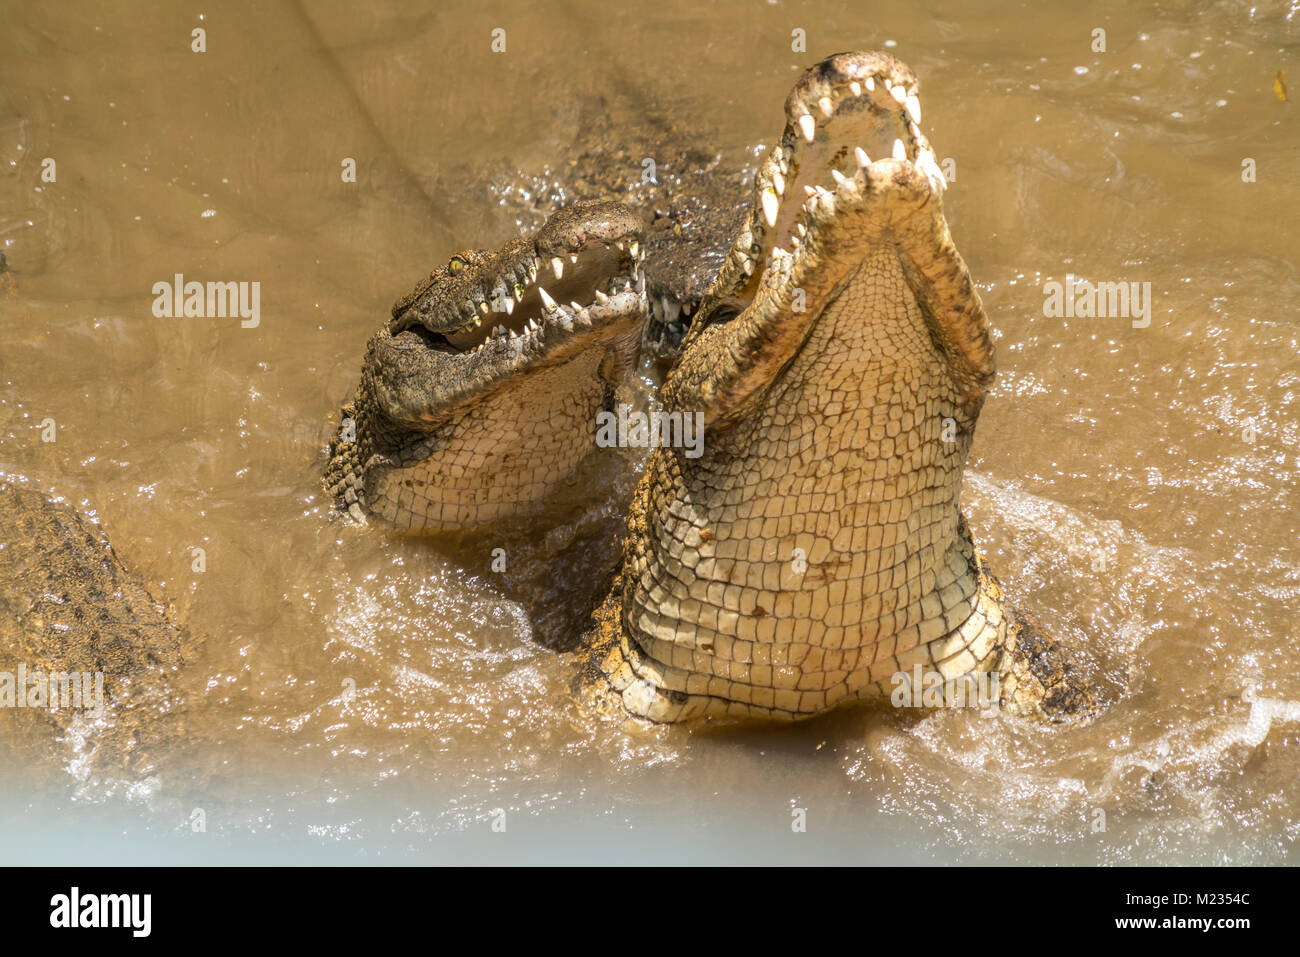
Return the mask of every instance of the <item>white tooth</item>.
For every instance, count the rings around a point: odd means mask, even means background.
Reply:
[[[824,96],[819,99],[818,104],[824,116],[828,118],[832,116],[834,111],[833,101],[828,97]]]
[[[578,260],[578,254],[570,254],[569,259],[571,264],[576,264]]]
[[[596,302],[601,305],[606,305],[609,301],[609,297],[604,293],[598,290],[595,293]]]
[[[510,297],[506,297],[504,301],[505,305],[505,310],[508,315],[513,313],[515,303],[514,299]]]
[[[830,197],[831,195],[830,191],[821,186],[816,186],[818,198]]]
[[[481,303],[479,306],[479,310],[482,315],[487,315],[489,310],[488,303]]]
[[[535,319],[530,318],[529,322],[527,327],[530,332],[536,331],[539,327]]]
[[[792,236],[791,241],[792,249],[796,248],[801,244],[801,239],[796,236]]]
[[[570,306],[571,310],[575,313],[581,312],[583,308],[580,304],[575,301],[571,301]]]
[[[774,192],[770,190],[765,190],[762,194],[761,200],[764,217],[769,227],[775,227],[779,209],[779,202],[778,198]]]
[[[816,195],[816,189],[809,185],[805,185],[804,190],[807,196],[811,197]]]
[[[535,281],[538,273],[538,267],[536,263],[533,263],[529,268],[530,281],[531,280]]]
[[[551,261],[551,265],[555,276],[557,280],[562,278],[564,264],[562,259],[558,257],[554,257]]]
[[[947,179],[935,160],[932,153],[927,150],[920,155],[917,162],[917,168],[927,177],[933,188],[943,192],[947,186]]]
[[[622,251],[624,250],[624,242],[620,240],[615,243],[617,250]]]
[[[893,158],[897,160],[906,160],[906,149],[901,139],[895,139],[893,146]]]
[[[799,123],[803,136],[808,142],[812,142],[815,137],[815,122],[810,114],[806,113],[799,118]]]
[[[806,226],[802,223],[797,223],[796,226],[797,231],[801,237],[806,235]]]
[[[538,286],[538,291],[547,312],[553,312],[558,308],[557,304],[549,294],[542,287]]]
[[[773,176],[773,186],[778,196],[783,196],[785,189],[785,183],[784,176],[778,171],[774,171]]]
[[[921,118],[921,113],[919,99],[916,95],[911,95],[906,97],[905,106],[907,111],[913,123],[919,125]]]
[[[783,257],[788,255],[785,251],[778,246],[773,248],[772,255],[773,258]]]
[[[836,169],[832,169],[831,172],[832,177],[838,186],[843,185],[846,181],[846,177]]]
[[[755,266],[753,260],[746,259],[743,264],[743,269],[747,276],[752,276]]]
[[[860,96],[862,93],[862,87],[860,83],[856,81],[852,81],[850,84],[850,88],[854,96]]]
[[[868,155],[860,146],[855,149],[855,157],[857,162],[860,167],[865,168],[870,165],[871,161]]]
[[[873,77],[868,77],[865,81],[865,87],[867,91],[874,91],[875,85]]]
[[[901,85],[891,87],[889,90],[890,95],[901,105],[905,102],[907,96],[905,88]]]
[[[634,241],[628,244],[628,250],[631,256],[635,258],[638,254],[639,250],[639,244]]]

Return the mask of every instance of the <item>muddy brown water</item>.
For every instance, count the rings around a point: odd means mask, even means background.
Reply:
[[[6,4],[0,36],[0,252],[0,471],[39,482],[99,516],[122,555],[194,633],[175,737],[129,778],[96,767],[93,722],[79,725],[37,767],[4,768],[5,860],[458,860],[779,861],[1295,862],[1300,813],[1300,689],[1295,650],[1300,574],[1297,533],[1298,108],[1273,89],[1279,69],[1300,89],[1300,6],[1294,3],[1110,3],[1090,13],[996,0],[942,15],[910,3],[586,3],[493,7],[403,3],[225,4],[209,15],[152,3],[118,15],[92,3]],[[631,729],[581,712],[569,694],[570,662],[531,643],[528,618],[475,556],[331,522],[317,482],[330,419],[353,386],[365,340],[397,295],[454,250],[515,235],[516,213],[469,183],[477,169],[503,164],[534,176],[565,162],[582,108],[611,87],[714,133],[719,153],[742,157],[780,132],[782,100],[800,70],[829,52],[888,48],[920,75],[926,131],[956,172],[945,207],[997,331],[1001,374],[980,423],[963,497],[971,528],[1008,587],[1093,667],[1110,708],[1087,729],[1047,729],[964,710],[848,709],[799,726],[733,732]],[[260,321],[154,318],[152,286],[174,276],[261,282]],[[1044,283],[1065,278],[1151,283],[1150,321],[1046,317]],[[356,159],[358,183],[340,182],[341,162]],[[207,29],[205,54],[190,51],[194,28]],[[806,30],[807,53],[791,51],[794,29]],[[796,808],[806,809],[807,833],[791,831]],[[206,549],[206,572],[192,571],[194,547]],[[56,182],[40,179],[45,157],[56,160]],[[505,29],[506,52],[491,51],[494,28]]]

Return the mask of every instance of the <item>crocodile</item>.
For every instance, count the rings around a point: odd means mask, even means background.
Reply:
[[[715,149],[716,131],[687,104],[667,101],[640,91],[617,89],[604,92],[593,102],[577,108],[580,114],[570,126],[577,134],[565,148],[564,161],[535,170],[521,169],[514,158],[486,171],[450,166],[434,189],[481,191],[484,201],[507,210],[522,229],[535,228],[546,216],[574,201],[607,200],[621,202],[644,221],[644,268],[650,314],[641,346],[643,354],[672,363],[689,323],[749,211],[749,190],[755,172],[754,149]]]
[[[21,767],[25,775],[41,765],[55,775],[53,739],[70,735],[78,718],[97,717],[93,757],[101,768],[115,762],[141,777],[153,772],[157,760],[167,749],[157,745],[175,735],[180,709],[174,679],[192,645],[187,629],[177,624],[139,578],[124,568],[101,527],[65,501],[24,480],[0,475],[0,710],[5,732],[0,738],[0,751],[22,758],[0,764]],[[26,694],[26,707],[16,707],[20,694]],[[94,676],[83,684],[72,676]]]
[[[997,702],[1005,709],[1054,721],[1085,720],[1097,710],[1092,691],[1068,653],[1032,619],[1013,610],[975,546],[959,507],[962,477],[978,416],[996,371],[990,324],[942,213],[946,181],[920,125],[919,83],[910,69],[886,53],[833,55],[805,72],[785,102],[785,130],[754,176],[749,212],[695,317],[660,396],[668,413],[704,413],[704,454],[668,447],[656,448],[633,497],[619,578],[597,613],[584,676],[613,691],[629,714],[659,723],[718,718],[799,719],[896,691],[901,676],[924,674],[946,685],[996,675]]]
[[[339,508],[361,522],[371,516],[399,529],[424,532],[460,532],[497,525],[540,507],[560,491],[592,451],[595,415],[611,406],[615,389],[632,372],[647,311],[640,218],[616,202],[587,200],[555,212],[533,237],[513,239],[497,251],[467,250],[452,257],[393,306],[390,318],[369,340],[360,379],[330,447],[323,483]]]

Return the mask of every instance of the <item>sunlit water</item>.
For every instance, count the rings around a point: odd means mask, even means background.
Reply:
[[[353,4],[223,4],[206,17],[164,3],[117,17],[96,4],[10,5],[0,40],[0,344],[0,471],[29,477],[99,515],[124,561],[173,605],[194,636],[163,750],[127,779],[98,766],[93,723],[77,723],[42,761],[4,769],[4,860],[544,860],[555,851],[585,860],[1294,862],[1300,765],[1300,682],[1293,664],[1300,572],[1297,550],[1297,174],[1296,104],[1278,99],[1272,78],[1297,60],[1300,12],[1286,4],[1110,4],[1098,15],[1003,1],[972,5],[947,20],[898,2],[864,15],[860,4],[572,4],[500,9],[387,2],[364,14]],[[940,156],[955,163],[947,215],[998,332],[1001,377],[981,419],[963,502],[978,541],[1012,593],[1089,663],[1110,707],[1087,729],[1048,729],[968,711],[846,710],[796,727],[732,731],[636,730],[584,711],[571,692],[573,661],[533,644],[526,608],[503,597],[484,547],[453,550],[331,521],[317,483],[330,419],[353,386],[365,340],[397,295],[457,248],[497,244],[516,232],[520,214],[475,176],[483,168],[548,177],[583,139],[575,118],[607,91],[640,98],[739,159],[780,132],[784,94],[803,67],[832,51],[887,47],[921,76],[925,124]],[[154,319],[151,286],[174,275],[261,282],[261,322]],[[1069,275],[1152,284],[1151,322],[1044,318],[1042,283]],[[191,30],[207,29],[207,53],[191,53]],[[41,443],[38,423],[56,419],[58,441]],[[806,30],[808,53],[790,52],[793,29]],[[57,160],[57,182],[41,183],[43,158]],[[358,183],[340,182],[344,159],[357,161]],[[193,547],[206,549],[206,572],[192,572]]]

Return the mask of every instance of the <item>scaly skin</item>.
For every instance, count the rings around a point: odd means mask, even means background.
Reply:
[[[644,265],[650,311],[643,348],[665,359],[675,357],[689,322],[727,255],[728,248],[746,216],[754,169],[742,156],[721,154],[713,147],[715,135],[707,126],[679,120],[679,103],[645,101],[617,89],[602,92],[598,107],[586,109],[572,127],[579,132],[565,161],[538,174],[523,173],[513,165],[487,175],[486,201],[509,208],[524,227],[540,221],[540,217],[573,201],[603,199],[621,202],[640,215],[646,224]],[[479,171],[456,170],[442,188],[462,190],[481,180]],[[654,162],[653,177],[645,164],[646,158]]]
[[[752,211],[694,321],[661,397],[667,410],[705,413],[705,454],[689,459],[682,449],[656,449],[632,505],[621,576],[599,614],[594,659],[630,713],[659,722],[718,716],[791,720],[811,716],[844,702],[889,693],[892,676],[918,665],[945,678],[999,670],[1002,705],[1055,718],[1092,713],[1091,697],[1058,646],[1008,613],[999,584],[985,571],[959,509],[962,475],[979,412],[996,369],[988,321],[942,215],[943,178],[921,129],[916,79],[908,68],[884,53],[838,54],[807,71],[787,99],[785,133],[756,176]]]
[[[370,515],[402,529],[447,532],[475,529],[516,516],[543,503],[592,451],[595,414],[611,405],[614,388],[632,368],[647,313],[641,264],[641,224],[624,206],[610,202],[579,203],[553,214],[533,239],[516,239],[494,254],[480,250],[461,253],[394,305],[393,318],[370,339],[356,396],[343,410],[339,432],[332,444],[324,484],[339,506],[359,521]]]
[[[112,717],[97,730],[94,758],[101,765],[114,760],[147,774],[151,768],[141,766],[163,750],[154,744],[172,733],[177,701],[171,679],[182,663],[188,640],[185,630],[175,625],[139,579],[124,569],[101,529],[81,516],[76,509],[19,480],[0,476],[0,671],[15,674],[23,664],[29,676],[102,672],[105,714]],[[68,708],[0,708],[0,750],[24,752],[37,762],[49,758],[53,734],[66,730],[77,713]]]

